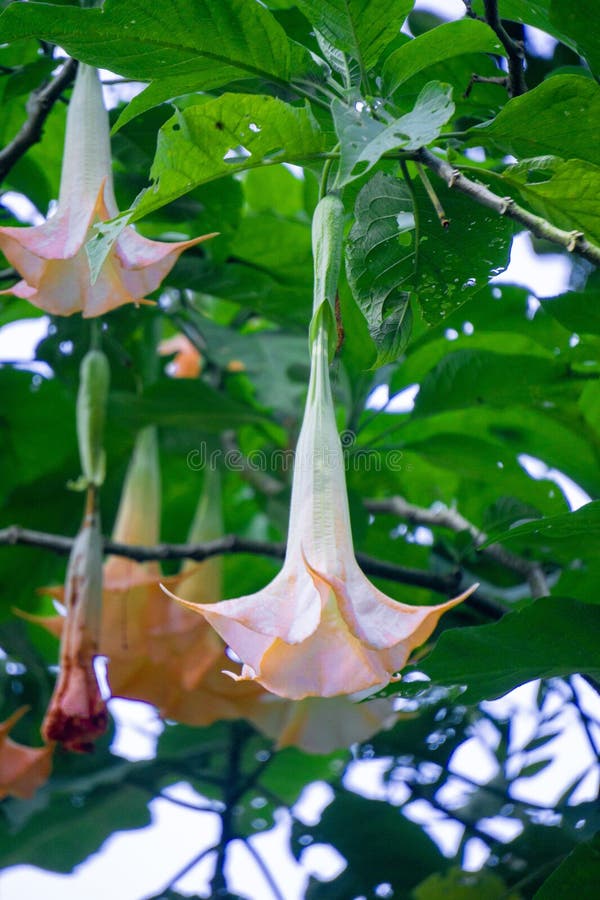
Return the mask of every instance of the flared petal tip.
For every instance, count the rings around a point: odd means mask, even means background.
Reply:
[[[460,603],[465,601],[469,597],[479,588],[480,584],[478,582],[473,584],[458,596],[448,601],[445,605],[450,608]]]
[[[229,670],[221,670],[222,674],[226,675],[236,682],[247,681],[255,681],[257,677],[255,670],[250,666],[246,664],[243,664],[241,673],[237,674]]]

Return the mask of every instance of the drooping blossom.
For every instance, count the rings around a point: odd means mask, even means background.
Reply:
[[[98,513],[95,507],[95,492],[89,491],[86,511],[81,529],[75,540],[69,560],[64,593],[66,614],[61,632],[60,653],[60,668],[53,694],[42,724],[42,735],[47,742],[60,742],[66,749],[82,752],[93,750],[93,742],[105,732],[108,721],[106,705],[101,694],[94,667],[94,660],[99,652],[102,594],[102,543]]]
[[[129,225],[123,229],[107,255],[93,285],[85,244],[94,237],[93,224],[115,218],[119,212],[114,195],[108,117],[103,101],[101,84],[95,68],[80,63],[68,111],[65,142],[58,202],[55,211],[43,224],[33,227],[0,227],[0,249],[23,279],[5,292],[23,298],[51,314],[66,315],[81,311],[84,317],[98,316],[124,304],[141,301],[159,286],[184,250],[215,235],[206,235],[190,240],[170,243],[145,239]]]
[[[231,663],[223,641],[205,620],[171,601],[160,588],[160,582],[165,580],[186,598],[201,598],[206,602],[217,602],[222,597],[221,560],[213,557],[199,564],[189,561],[177,577],[165,579],[158,563],[141,563],[114,555],[104,565],[103,622],[100,650],[107,658],[107,675],[113,696],[144,701],[155,706],[163,717],[191,726],[206,726],[221,720],[245,719],[276,742],[276,748],[294,746],[311,753],[328,753],[368,737],[393,723],[395,717],[390,699],[358,704],[344,697],[290,701],[269,693],[256,680],[237,684],[222,674]],[[154,429],[140,433],[126,479],[113,534],[114,540],[129,544],[153,545],[158,541],[160,513],[160,475]],[[208,470],[187,542],[197,543],[221,537],[223,530],[219,473]],[[65,625],[65,617],[27,617],[59,637]],[[45,589],[58,600],[64,600],[63,588]]]
[[[214,660],[222,651],[221,643],[205,624],[182,608],[176,609],[160,589],[160,581],[164,580],[158,562],[139,563],[119,556],[112,556],[106,561],[104,573],[105,588],[102,651],[108,658],[108,677],[112,695],[149,702],[156,706],[164,717],[179,719],[178,712],[182,696],[195,689]],[[130,544],[153,545],[159,541],[161,488],[156,432],[150,427],[139,434],[127,475],[113,534],[114,540]],[[202,584],[206,597],[220,595],[220,562],[216,560],[207,560],[203,567]],[[195,535],[196,541],[214,536],[204,523],[203,538]],[[186,573],[167,580],[174,584],[189,576],[189,568]],[[217,521],[211,526],[218,531],[220,525]],[[203,517],[201,509],[199,515],[202,526]]]
[[[412,650],[429,638],[442,614],[466,598],[474,588],[453,599],[435,606],[412,606],[393,600],[373,586],[361,571],[354,557],[344,469],[344,459],[336,424],[328,370],[328,329],[325,316],[319,314],[312,344],[311,373],[304,418],[296,452],[286,555],[282,571],[260,592],[215,604],[196,603],[180,599],[184,606],[202,615],[216,630],[243,663],[241,675],[232,675],[236,680],[256,680],[268,690],[286,698],[327,697],[373,691],[387,684],[405,665]]]
[[[47,780],[51,772],[52,762],[53,745],[49,744],[43,747],[30,747],[14,741],[9,737],[9,733],[20,718],[26,713],[28,708],[24,706],[17,710],[6,720],[0,724],[0,800],[7,796],[12,796],[22,799],[30,799],[39,787]]]

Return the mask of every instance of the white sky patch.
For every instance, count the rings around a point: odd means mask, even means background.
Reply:
[[[530,238],[528,233],[522,232],[515,237],[512,244],[510,263],[505,271],[492,279],[491,284],[517,284],[528,288],[538,297],[546,297],[555,296],[568,290],[571,271],[571,262],[565,255],[555,254],[548,254],[538,255],[533,251]]]
[[[2,205],[12,213],[19,221],[29,225],[38,225],[44,223],[44,218],[34,204],[24,195],[20,193],[12,191],[7,191],[2,194]]]
[[[549,59],[553,56],[558,41],[544,32],[532,26],[526,26],[525,31],[525,42],[527,48],[533,55]]]
[[[465,13],[465,6],[463,0],[444,0],[436,2],[433,0],[416,0],[414,8],[417,11],[427,11],[447,19],[454,19],[463,18]]]
[[[132,761],[136,760],[153,759],[155,755],[158,738],[165,728],[154,708],[150,704],[118,698],[109,701],[109,709],[115,723],[116,731],[110,748],[112,752],[124,758]]]
[[[555,468],[550,468],[542,461],[527,454],[520,454],[517,459],[520,464],[531,477],[537,480],[546,479],[555,483],[562,491],[569,506],[572,511],[576,510],[591,501],[591,497],[569,477]]]
[[[380,385],[373,390],[368,399],[367,404],[367,408],[372,409],[384,409],[385,407],[386,412],[395,413],[411,412],[414,407],[414,402],[419,390],[419,384],[413,384],[404,389],[396,394],[390,399],[388,385]]]

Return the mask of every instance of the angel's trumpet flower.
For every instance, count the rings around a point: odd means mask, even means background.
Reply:
[[[23,298],[51,314],[66,315],[81,311],[84,317],[98,316],[127,303],[140,301],[159,286],[184,250],[214,235],[205,235],[191,240],[172,243],[148,240],[140,235],[130,226],[124,227],[106,257],[93,284],[85,245],[94,235],[93,224],[115,218],[119,212],[114,195],[108,117],[103,101],[101,84],[95,68],[80,63],[68,111],[64,153],[58,202],[54,214],[43,224],[33,227],[0,227],[0,249],[23,279],[5,292]]]
[[[435,606],[412,606],[394,600],[375,588],[361,571],[354,556],[342,448],[337,429],[329,376],[329,352],[335,325],[331,303],[335,296],[341,247],[340,202],[329,197],[337,206],[317,209],[313,226],[313,250],[315,257],[315,312],[311,329],[311,373],[303,421],[295,457],[287,548],[283,569],[270,584],[257,593],[214,604],[179,601],[204,616],[243,662],[241,675],[232,675],[237,680],[255,679],[274,694],[293,699],[374,691],[387,684],[406,663],[412,650],[429,638],[442,614],[466,598],[474,588],[453,599]]]
[[[93,747],[93,742],[105,732],[108,721],[107,709],[101,694],[94,668],[94,658],[99,652],[99,644],[102,598],[102,541],[98,514],[94,506],[94,493],[90,490],[87,510],[82,527],[74,543],[68,565],[64,598],[66,613],[61,635],[60,654],[60,670],[52,697],[42,725],[42,734],[45,740],[60,742],[68,749],[88,753]]]

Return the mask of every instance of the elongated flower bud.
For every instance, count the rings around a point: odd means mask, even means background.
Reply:
[[[105,456],[103,446],[103,441],[107,402],[110,380],[110,370],[107,357],[99,350],[90,350],[83,359],[80,368],[80,381],[77,402],[77,431],[81,463],[84,478],[88,485],[99,486],[103,483],[105,474]]]

